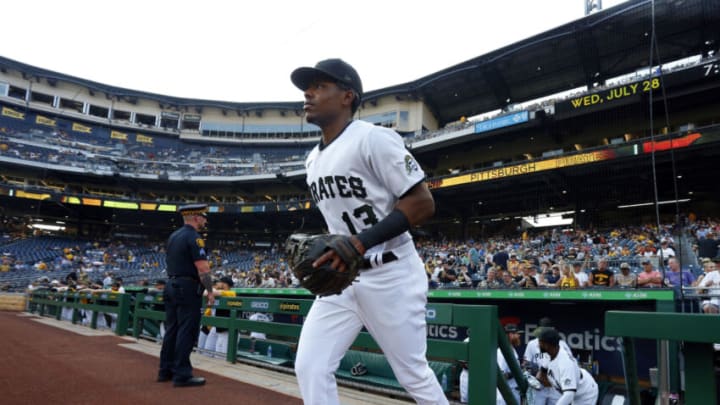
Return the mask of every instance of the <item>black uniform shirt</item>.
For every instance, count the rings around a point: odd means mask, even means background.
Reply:
[[[168,240],[167,249],[167,272],[168,276],[189,277],[198,278],[198,273],[194,263],[198,260],[207,260],[204,241],[198,232],[191,225],[185,225],[173,233]]]

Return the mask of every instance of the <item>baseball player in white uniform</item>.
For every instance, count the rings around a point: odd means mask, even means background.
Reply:
[[[270,322],[271,320],[268,315],[260,312],[257,312],[249,316],[248,320],[253,321]],[[262,340],[267,340],[266,333],[260,332],[251,331],[250,336],[251,339]]]
[[[548,354],[541,352],[537,336],[546,328],[550,328],[548,318],[543,318],[539,323],[546,326],[540,326],[532,333],[536,337],[527,343],[523,357],[523,363],[531,368],[540,369],[547,369],[550,358]],[[553,387],[544,386],[543,388],[534,392],[534,405],[554,405],[560,397],[560,393]],[[573,359],[572,351],[564,340],[559,340],[559,346]]]
[[[516,402],[520,405],[520,394],[517,381],[513,376],[512,378],[511,370],[509,364],[502,353],[501,349],[498,346],[496,355],[497,359],[498,367],[505,377],[508,385],[513,393]],[[515,324],[506,324],[504,328],[513,351],[516,360],[518,360],[518,356],[515,347],[519,346],[520,342],[520,332]],[[505,405],[506,403],[501,394],[499,389],[496,389],[496,405]]]
[[[598,387],[591,374],[585,370],[579,367],[576,361],[564,350],[559,347],[560,338],[559,333],[554,329],[548,328],[542,330],[539,337],[540,347],[541,351],[547,353],[550,359],[545,372],[547,379],[554,388],[560,393],[560,397],[556,403],[558,405],[595,405],[599,394]]]
[[[498,346],[496,355],[498,367],[505,377],[508,385],[513,393],[518,404],[520,403],[520,394],[517,381],[512,377],[510,367],[503,354]],[[518,361],[518,356],[515,347],[519,346],[520,342],[520,335],[521,331],[518,330],[517,325],[513,324],[506,324],[504,328],[516,359]],[[460,403],[468,403],[469,377],[469,371],[464,367],[460,373],[459,382]],[[506,403],[499,389],[496,389],[496,405],[505,405]],[[465,338],[465,342],[469,343],[469,338]]]
[[[322,405],[340,404],[334,373],[347,350],[364,326],[382,349],[398,381],[419,404],[448,404],[447,399],[426,358],[426,331],[425,310],[427,298],[427,280],[423,264],[415,248],[409,229],[434,215],[434,201],[424,180],[424,172],[406,149],[400,136],[391,130],[353,119],[362,95],[361,80],[354,68],[340,59],[330,59],[319,62],[315,67],[297,68],[291,75],[292,82],[304,92],[306,120],[322,129],[322,141],[311,151],[306,161],[307,182],[311,193],[325,220],[329,233],[348,236],[358,253],[364,255],[367,268],[361,272],[358,280],[339,295],[317,298],[305,320],[299,341],[295,369],[304,403]],[[343,272],[347,267],[335,251],[330,250],[315,262],[316,266],[328,263]]]

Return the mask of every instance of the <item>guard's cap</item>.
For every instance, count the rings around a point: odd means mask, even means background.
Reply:
[[[182,206],[178,208],[179,213],[184,216],[195,215],[207,216],[208,206],[205,204],[191,204]]]
[[[304,92],[312,82],[319,77],[329,78],[337,82],[345,84],[356,92],[361,99],[363,91],[361,80],[357,72],[351,65],[340,59],[335,58],[333,59],[327,59],[319,62],[313,67],[301,67],[294,70],[291,75],[291,80],[296,87]]]
[[[556,346],[559,344],[560,338],[558,331],[553,328],[543,328],[538,337],[539,341],[545,342],[552,345]]]

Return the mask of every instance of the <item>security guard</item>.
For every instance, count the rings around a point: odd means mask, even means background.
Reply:
[[[205,378],[193,376],[190,356],[200,326],[203,289],[208,291],[208,306],[212,306],[214,302],[212,279],[205,249],[205,243],[199,233],[207,224],[207,206],[203,204],[180,206],[179,211],[183,217],[184,226],[174,232],[170,237],[167,244],[167,266],[168,282],[163,292],[166,318],[166,331],[161,351],[159,372],[157,382],[173,381],[176,387],[205,385]]]

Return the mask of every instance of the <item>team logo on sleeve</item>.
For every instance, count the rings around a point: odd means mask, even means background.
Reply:
[[[414,171],[418,171],[419,169],[418,165],[415,161],[410,155],[406,155],[404,159],[405,163],[405,168],[408,175],[409,175]]]
[[[199,248],[203,248],[205,247],[205,243],[203,239],[201,238],[197,238],[196,241],[196,243]]]

